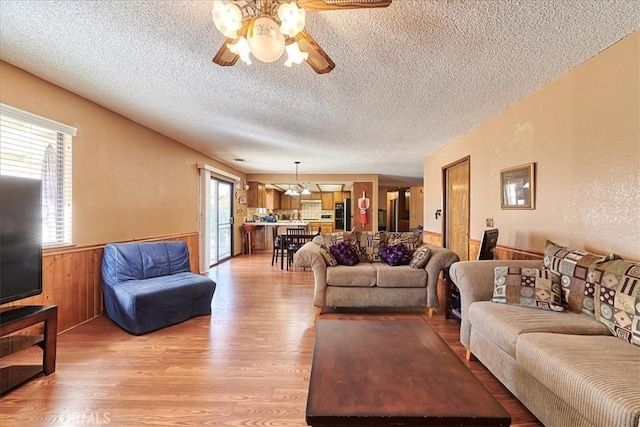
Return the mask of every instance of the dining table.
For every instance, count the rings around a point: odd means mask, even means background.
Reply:
[[[284,258],[290,241],[302,242],[306,243],[312,241],[313,238],[317,236],[317,232],[316,234],[279,234],[280,242],[280,265],[281,269],[285,269],[285,265]],[[286,269],[288,270],[288,263],[287,261]]]

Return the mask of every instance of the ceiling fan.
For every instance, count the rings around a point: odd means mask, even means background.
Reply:
[[[329,73],[336,65],[313,38],[304,29],[306,12],[351,9],[388,7],[393,0],[214,0],[212,15],[217,29],[227,37],[213,59],[214,63],[223,66],[232,66],[240,59],[247,64],[251,64],[251,55],[263,62],[275,62],[286,50],[288,57],[284,65],[289,67],[293,64],[299,64],[304,60],[318,74]]]

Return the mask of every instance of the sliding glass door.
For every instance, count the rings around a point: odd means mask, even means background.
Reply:
[[[209,196],[209,244],[209,266],[212,266],[231,257],[232,253],[232,237],[233,187],[232,183],[211,177]]]

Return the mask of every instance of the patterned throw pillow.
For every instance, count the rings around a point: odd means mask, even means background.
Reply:
[[[327,266],[332,267],[333,267],[339,264],[338,263],[336,259],[332,253],[331,252],[330,247],[324,244],[321,244],[319,250],[319,251]]]
[[[587,252],[575,250],[560,246],[550,241],[546,241],[543,268],[561,276],[562,296],[562,304],[570,311],[577,313],[582,313],[591,317],[595,317],[594,308],[594,289],[587,284],[589,271],[604,257],[597,255],[591,254]]]
[[[560,277],[549,270],[541,270],[533,268],[497,267],[493,270],[495,275],[494,289],[492,301],[498,303],[517,305],[553,311],[562,311],[564,310],[561,304],[561,292]]]
[[[386,241],[387,248],[401,243],[403,245],[407,253],[412,254],[419,247],[423,244],[421,232],[387,232]]]
[[[322,234],[322,240],[325,245],[330,246],[349,240],[350,236],[350,232],[345,232],[339,231],[341,232],[325,233]]]
[[[353,251],[352,246],[347,242],[343,242],[330,246],[330,250],[333,255],[337,261],[338,264],[343,265],[351,266],[355,265],[358,261],[356,255]]]
[[[640,347],[640,264],[618,259],[615,260],[608,260],[597,264],[590,274],[589,282],[595,289],[595,318],[609,328],[616,337]]]
[[[360,262],[377,262],[381,261],[379,254],[380,250],[383,246],[382,238],[384,233],[368,231],[361,231],[359,232],[351,233],[351,241],[357,243],[361,255]]]
[[[411,260],[409,264],[411,268],[420,269],[425,267],[431,255],[431,250],[427,245],[422,245],[414,252]]]
[[[380,251],[380,256],[382,260],[388,264],[393,266],[402,265],[408,265],[411,260],[411,256],[406,251],[403,244],[400,243],[384,249]]]

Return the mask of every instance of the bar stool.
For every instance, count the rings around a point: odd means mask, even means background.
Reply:
[[[252,237],[253,233],[256,229],[257,225],[245,224],[242,227],[243,231],[244,243],[247,249],[245,253],[252,254]]]

